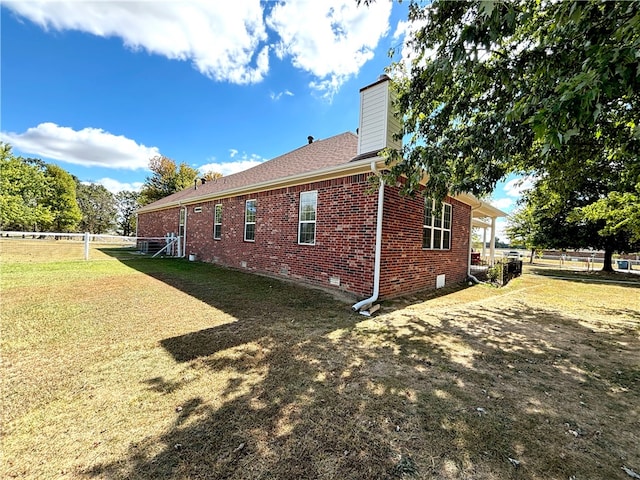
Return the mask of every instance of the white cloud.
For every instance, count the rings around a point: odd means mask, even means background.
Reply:
[[[269,47],[263,43],[268,39],[263,17],[263,9],[259,0],[245,0],[230,2],[203,0],[175,1],[128,1],[114,2],[109,0],[97,1],[68,0],[46,1],[10,1],[2,2],[8,8],[46,29],[61,30],[75,30],[103,37],[120,37],[126,46],[134,50],[145,50],[150,53],[164,56],[170,59],[191,61],[198,71],[215,80],[243,84],[260,82],[269,70]]]
[[[135,182],[131,183],[125,182],[121,182],[115,179],[105,177],[90,183],[100,184],[106,188],[106,189],[115,194],[122,191],[140,191],[143,185],[143,182]]]
[[[229,162],[213,162],[203,165],[198,168],[198,171],[204,174],[208,172],[217,172],[226,176],[243,171],[256,166],[267,160],[255,154],[249,155],[244,154],[241,159]],[[233,158],[238,151],[232,149],[231,151],[236,153],[230,156]]]
[[[529,176],[519,177],[508,181],[504,186],[504,190],[507,195],[511,197],[518,198],[522,196],[522,194],[533,187],[535,182],[535,177]]]
[[[0,139],[10,144],[20,151],[46,158],[87,167],[99,167],[119,169],[144,169],[148,167],[149,158],[159,155],[158,147],[148,147],[123,136],[118,136],[97,128],[85,128],[78,131],[48,122],[29,129],[23,133],[1,132]]]
[[[231,149],[229,150],[230,154],[230,158],[234,158],[238,153],[238,150],[234,149]]]
[[[288,90],[284,90],[284,91],[277,93],[277,94],[273,92],[270,93],[270,98],[275,101],[279,100],[283,95],[290,96],[294,96],[294,94]]]
[[[415,38],[415,34],[421,30],[427,23],[426,19],[421,20],[409,21],[399,21],[393,35],[393,40],[396,42],[402,41],[402,47],[400,51],[400,61],[392,73],[392,76],[396,74],[404,77],[410,74],[411,70],[412,64],[420,59],[426,59],[433,58],[437,52],[433,49],[427,50],[421,50],[419,54],[411,45],[411,41]],[[425,61],[421,61],[420,64],[423,65]]]
[[[393,2],[386,0],[372,2],[370,6],[358,6],[355,0],[334,0],[312,1],[284,0],[273,5],[259,0],[242,0],[231,2],[205,0],[171,1],[139,0],[135,1],[85,0],[27,1],[7,0],[3,5],[47,30],[74,30],[106,38],[113,37],[121,39],[125,46],[133,50],[142,50],[174,60],[190,61],[198,71],[212,79],[240,84],[250,84],[262,81],[269,71],[269,56],[272,51],[281,59],[289,59],[294,66],[315,76],[309,86],[330,98],[346,80],[357,73],[364,64],[373,57],[375,48],[388,31]]]
[[[514,202],[513,199],[509,198],[500,198],[498,199],[492,199],[490,200],[490,204],[495,207],[502,210],[507,209],[512,206]]]
[[[389,29],[389,19],[393,3],[383,0],[373,3],[368,7],[360,6],[353,0],[326,0],[310,2],[286,1],[275,5],[267,19],[268,26],[277,32],[281,39],[274,49],[280,60],[290,56],[293,66],[311,73],[319,79],[310,83],[311,88],[317,89],[329,99],[347,79],[358,72],[365,62],[371,59],[380,39],[386,35]]]

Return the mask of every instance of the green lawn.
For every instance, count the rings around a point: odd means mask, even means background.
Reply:
[[[640,287],[633,285],[598,284],[586,277],[563,280],[528,273],[501,289],[481,285],[385,302],[379,315],[369,319],[352,313],[349,304],[318,291],[200,263],[132,257],[128,260],[13,262],[3,256],[2,273],[2,478],[359,479],[402,478],[431,479],[562,479],[629,478],[623,467],[640,473]]]

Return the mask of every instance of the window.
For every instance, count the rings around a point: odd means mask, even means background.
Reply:
[[[247,200],[245,208],[245,219],[244,240],[253,242],[255,239],[256,213],[256,200]]]
[[[299,220],[299,226],[298,243],[300,244],[315,245],[316,223],[317,201],[317,191],[311,191],[309,192],[301,192],[300,197]]]
[[[215,207],[214,216],[213,239],[221,239],[222,217],[222,204],[216,204]]]
[[[432,199],[425,199],[425,212],[423,230],[423,243],[422,247],[425,249],[450,249],[451,245],[451,228],[452,206],[443,202],[441,210],[435,210],[435,201]]]

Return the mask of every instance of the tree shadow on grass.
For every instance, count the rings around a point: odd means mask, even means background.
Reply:
[[[588,284],[595,284],[599,285],[606,284],[611,284],[622,287],[629,288],[640,288],[640,275],[630,274],[623,272],[605,272],[599,271],[591,272],[541,268],[530,268],[530,273],[537,275],[551,277],[561,277],[563,280]]]
[[[177,361],[215,376],[222,372],[232,372],[221,386],[185,401],[175,413],[173,425],[163,434],[132,441],[127,456],[113,463],[96,464],[83,474],[95,478],[328,479],[437,478],[515,479],[622,478],[621,459],[633,466],[640,462],[637,445],[639,390],[634,359],[638,353],[638,340],[624,348],[619,336],[595,333],[559,313],[515,303],[500,308],[478,305],[433,315],[400,311],[367,320],[357,317],[325,295],[284,284],[251,280],[252,291],[259,294],[243,304],[238,289],[248,281],[234,272],[217,279],[214,269],[202,269],[205,273],[148,272],[154,276],[234,316],[235,322],[162,340],[161,345]],[[143,385],[160,396],[183,389],[181,384],[150,376]],[[273,294],[256,305],[261,290],[270,290]],[[215,283],[218,294],[206,288],[207,281]],[[626,366],[623,374],[616,373],[615,365]],[[313,295],[324,309],[305,295]]]

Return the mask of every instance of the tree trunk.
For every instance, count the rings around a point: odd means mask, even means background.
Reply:
[[[605,272],[612,272],[614,271],[612,267],[612,258],[613,250],[611,247],[607,246],[605,248],[604,261],[602,271]]]
[[[529,263],[532,264],[533,264],[534,257],[535,253],[535,249],[533,247],[531,250],[530,260]]]

